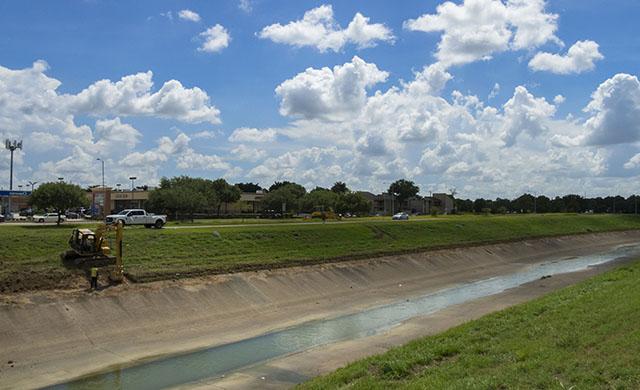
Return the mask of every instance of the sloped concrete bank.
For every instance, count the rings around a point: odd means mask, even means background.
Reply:
[[[145,359],[227,343],[311,320],[331,317],[438,290],[451,285],[516,272],[529,264],[604,251],[617,245],[640,242],[640,232],[633,231],[552,238],[438,251],[349,262],[216,276],[180,281],[121,286],[96,293],[69,292],[28,294],[12,297],[13,302],[0,305],[0,388],[31,388],[56,383],[110,367],[130,364]]]

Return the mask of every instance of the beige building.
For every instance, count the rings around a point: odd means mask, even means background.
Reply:
[[[115,190],[109,187],[93,187],[87,194],[90,201],[90,208],[93,215],[99,215],[103,216],[126,209],[133,208],[144,208],[149,196],[150,191],[145,189],[127,190]]]
[[[151,191],[142,189],[130,190],[115,190],[109,187],[104,188],[100,187],[93,187],[88,193],[92,214],[100,216],[109,214],[120,211],[124,209],[136,208],[140,208],[144,209],[147,200]],[[239,201],[226,205],[223,204],[220,211],[224,215],[257,214],[262,211],[262,201],[265,195],[261,190],[257,192],[243,192]]]
[[[386,193],[376,195],[370,192],[360,191],[359,193],[372,202],[371,214],[390,215],[398,212],[403,211],[413,214],[429,214],[433,211],[440,213],[449,214],[453,211],[454,203],[450,195],[442,193],[438,193],[434,194],[430,197],[422,197],[418,196],[407,199],[401,204],[396,197]]]
[[[226,210],[226,214],[236,215],[239,214],[257,214],[262,212],[262,202],[265,195],[264,191],[259,191],[255,192],[242,192],[241,196],[239,201],[228,205]]]

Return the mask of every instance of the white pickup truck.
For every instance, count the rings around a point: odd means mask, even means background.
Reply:
[[[121,221],[125,225],[143,225],[147,228],[155,227],[159,229],[166,223],[167,217],[166,215],[160,215],[148,214],[144,209],[126,209],[116,214],[106,216],[106,224],[113,224]]]

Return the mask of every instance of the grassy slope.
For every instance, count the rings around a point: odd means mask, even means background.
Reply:
[[[591,215],[538,215],[534,216],[464,216],[404,222],[377,221],[360,223],[295,226],[242,226],[219,229],[220,237],[211,234],[216,228],[163,230],[147,229],[135,227],[125,230],[125,267],[135,279],[144,280],[172,278],[178,273],[182,275],[206,272],[221,272],[252,267],[269,267],[295,262],[314,262],[345,256],[372,255],[397,251],[417,250],[443,246],[553,235],[640,228],[640,218],[631,216]],[[58,254],[66,249],[72,225],[59,226],[0,226],[0,288],[11,286],[16,278],[32,278],[44,275],[52,280],[60,280],[68,271],[61,267]]]
[[[381,355],[358,361],[327,376],[318,378],[300,386],[304,389],[346,388],[355,389],[420,388],[426,389],[451,388],[495,389],[518,388],[545,388],[570,389],[603,388],[640,389],[640,288],[640,262],[632,266],[619,269],[530,302],[470,322],[441,334],[417,340]]]

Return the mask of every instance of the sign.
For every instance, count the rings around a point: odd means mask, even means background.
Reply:
[[[105,199],[105,193],[95,193],[94,196],[94,202],[98,205],[102,207],[104,207]]]
[[[27,196],[31,195],[31,191],[18,191],[14,190],[12,191],[6,190],[0,190],[0,196],[4,197],[13,196]]]

